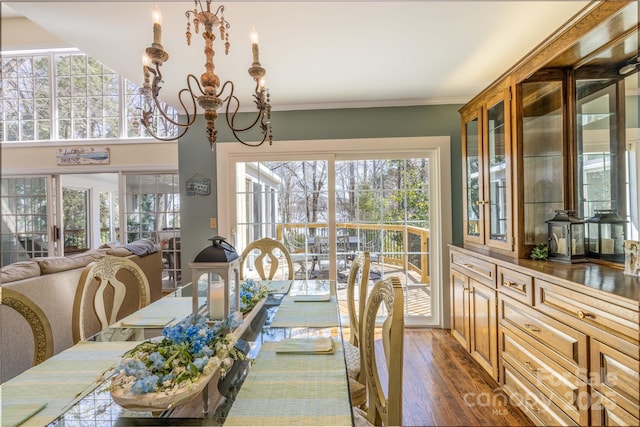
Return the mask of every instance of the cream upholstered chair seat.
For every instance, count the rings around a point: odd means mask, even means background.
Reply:
[[[243,251],[242,256],[240,270],[240,278],[244,279],[244,266],[250,255],[257,250],[258,254],[254,260],[254,265],[255,269],[262,280],[273,280],[279,267],[279,255],[283,256],[286,263],[287,273],[285,276],[283,267],[283,275],[285,279],[294,280],[294,269],[293,262],[289,253],[284,244],[277,240],[268,237],[264,237],[250,243]],[[265,271],[264,264],[265,258],[269,259],[270,267],[268,272]]]
[[[404,318],[404,299],[402,285],[397,276],[384,280],[378,281],[372,290],[367,300],[363,322],[361,349],[363,353],[363,363],[366,379],[368,400],[366,411],[357,407],[353,407],[354,425],[398,426],[402,425],[402,401]],[[376,321],[382,304],[384,304],[386,317],[381,327],[382,351],[385,360],[378,360],[375,347]],[[384,363],[388,376],[386,393],[382,386],[378,370]]]
[[[34,351],[33,366],[39,364],[53,355],[54,348],[53,343],[53,334],[49,320],[42,310],[29,298],[20,293],[10,289],[0,287],[0,303],[5,306],[12,308],[27,321],[33,333],[34,347]]]
[[[344,349],[348,375],[350,379],[350,392],[352,405],[359,406],[366,403],[366,393],[364,372],[361,368],[362,362],[362,356],[360,346],[360,337],[362,329],[362,320],[366,301],[367,287],[369,279],[370,259],[369,252],[364,252],[356,255],[352,262],[347,281],[347,303],[349,318],[350,336],[350,340],[344,343]],[[356,307],[356,287],[358,294],[358,303]]]
[[[106,255],[105,256],[87,265],[81,274],[75,296],[72,321],[72,332],[74,343],[84,340],[96,333],[104,330],[117,321],[150,303],[150,289],[148,280],[143,270],[134,262],[126,258]],[[135,289],[128,288],[126,284],[118,278],[120,274],[132,275],[135,280],[126,282],[135,284]]]

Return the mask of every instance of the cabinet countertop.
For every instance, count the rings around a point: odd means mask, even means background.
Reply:
[[[573,264],[550,261],[542,261],[512,258],[503,255],[457,245],[449,245],[451,249],[494,263],[499,266],[514,269],[533,276],[539,279],[551,281],[583,292],[613,300],[640,311],[639,305],[640,297],[640,278],[627,275],[620,269],[605,265],[594,263],[585,263]],[[528,271],[522,271],[523,267]]]

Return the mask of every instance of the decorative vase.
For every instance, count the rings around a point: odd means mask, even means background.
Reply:
[[[168,410],[190,402],[199,395],[214,377],[220,375],[220,360],[215,357],[209,361],[196,381],[185,385],[171,391],[170,393],[164,392],[137,394],[131,393],[121,381],[125,378],[125,374],[119,374],[112,379],[110,387],[111,398],[119,405],[128,410],[139,412],[159,412]]]

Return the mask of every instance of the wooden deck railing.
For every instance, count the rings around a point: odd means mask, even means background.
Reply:
[[[429,260],[429,230],[424,228],[394,224],[376,224],[336,223],[338,244],[337,251],[338,255],[354,251],[369,251],[375,260],[402,267],[406,265],[409,270],[417,273],[422,283],[430,283]],[[285,223],[276,225],[276,238],[286,244],[291,252],[307,252],[309,238],[328,235],[328,223]],[[356,245],[350,245],[348,237],[356,237]],[[348,243],[340,245],[340,241]]]

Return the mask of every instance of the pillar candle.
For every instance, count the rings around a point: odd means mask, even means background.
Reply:
[[[614,254],[614,240],[612,239],[604,239],[603,237],[602,242],[602,254]]]
[[[156,44],[161,44],[161,36],[162,32],[161,25],[161,15],[159,11],[160,10],[155,9],[152,14],[153,18],[153,33],[154,39],[153,43]]]
[[[566,254],[567,252],[566,238],[559,238],[557,242],[557,253]]]
[[[256,31],[255,33],[255,28],[251,33],[250,38],[251,36],[252,46],[253,62],[255,63],[259,63],[259,54],[258,39],[258,35]]]
[[[223,281],[218,281],[216,282],[211,282],[209,286],[209,316],[211,320],[221,320],[225,318],[224,308],[225,306],[225,285]]]

